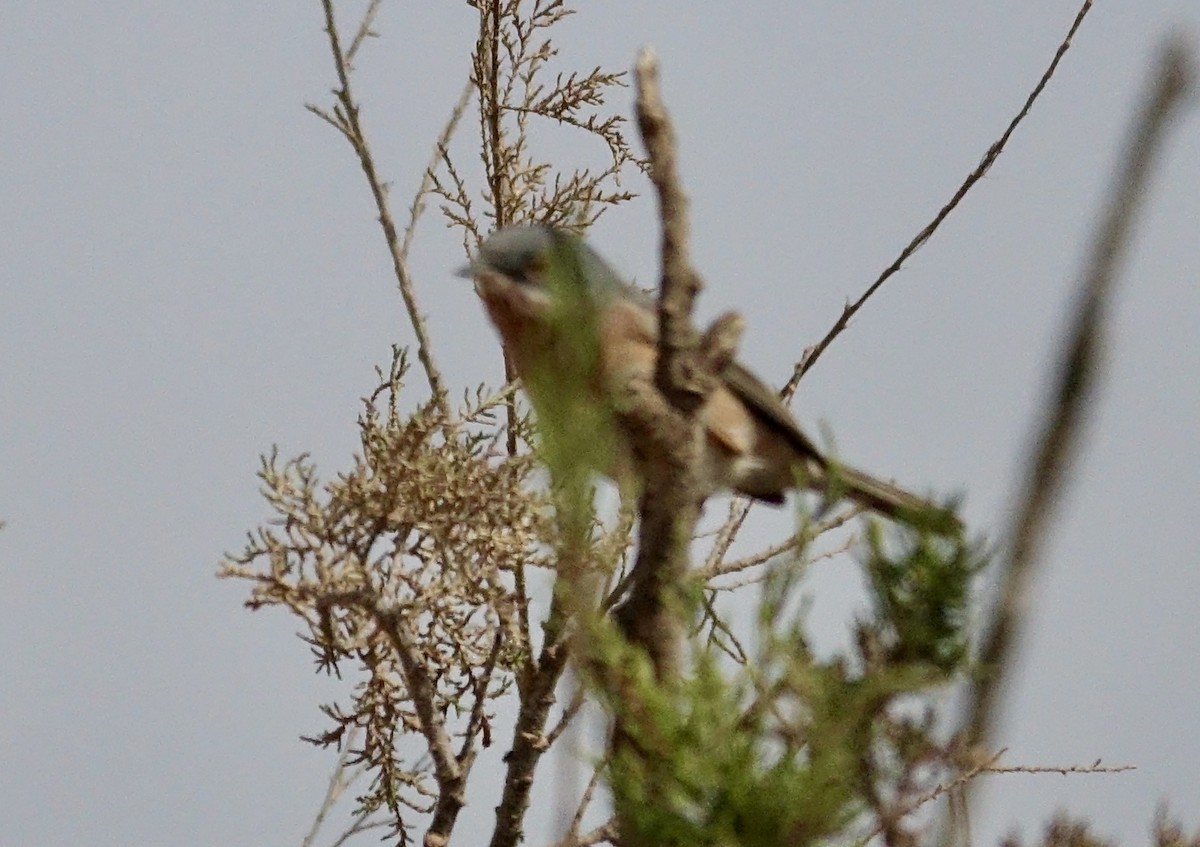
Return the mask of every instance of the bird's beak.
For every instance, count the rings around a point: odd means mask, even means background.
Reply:
[[[475,274],[475,263],[471,262],[458,268],[454,271],[454,275],[461,278],[472,278]]]

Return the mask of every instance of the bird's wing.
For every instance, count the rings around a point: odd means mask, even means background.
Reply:
[[[741,364],[733,361],[724,372],[724,380],[731,390],[771,428],[785,437],[800,455],[817,459],[823,463],[821,453],[808,437],[802,432],[789,411],[783,404],[776,392],[765,384]]]
[[[718,391],[709,403],[714,407],[704,416],[711,435],[732,452],[741,455],[752,449],[754,438],[745,414],[736,414],[735,403],[740,402],[756,418],[785,438],[800,455],[820,459],[820,452],[800,429],[776,393],[740,364],[733,362],[727,368],[723,376],[728,392]],[[615,304],[610,304],[602,331],[608,334],[604,347],[613,350],[618,342],[626,345],[623,354],[626,366],[636,369],[642,377],[651,377],[658,352],[658,328],[657,317],[644,296],[630,296],[632,291],[624,291]],[[610,372],[624,369],[610,366]]]

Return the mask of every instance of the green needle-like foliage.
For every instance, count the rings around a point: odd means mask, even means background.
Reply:
[[[901,545],[891,544],[881,525],[874,521],[866,533],[867,549],[863,564],[868,579],[875,615],[867,625],[885,652],[890,664],[924,664],[947,675],[963,662],[969,646],[968,623],[973,579],[987,561],[960,537],[950,539],[924,532],[896,529],[905,536]],[[888,548],[901,547],[897,553],[890,553]]]

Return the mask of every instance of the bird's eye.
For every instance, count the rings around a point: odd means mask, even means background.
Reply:
[[[530,285],[540,285],[546,266],[546,262],[544,258],[540,256],[535,256],[528,261],[515,278],[520,283]]]

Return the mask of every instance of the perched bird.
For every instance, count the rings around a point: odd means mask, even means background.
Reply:
[[[622,390],[632,379],[653,380],[658,352],[658,323],[655,305],[645,293],[623,282],[607,263],[578,236],[539,224],[501,228],[481,244],[477,255],[460,273],[472,278],[517,374],[522,377],[536,412],[544,414],[547,380],[552,388],[568,369],[576,346],[594,342],[595,356],[587,360],[582,389],[595,393],[601,406],[611,409],[617,452],[612,466],[595,469],[614,478],[637,470],[637,464],[620,431],[619,398],[630,396]],[[706,432],[701,475],[710,492],[726,488],[774,504],[783,503],[786,490],[802,485],[836,496],[844,496],[889,517],[941,528],[958,526],[947,511],[893,485],[825,457],[799,427],[776,393],[735,361],[721,373],[722,381],[696,413]],[[591,323],[587,331],[576,330],[579,323]],[[541,382],[541,392],[529,383]]]

